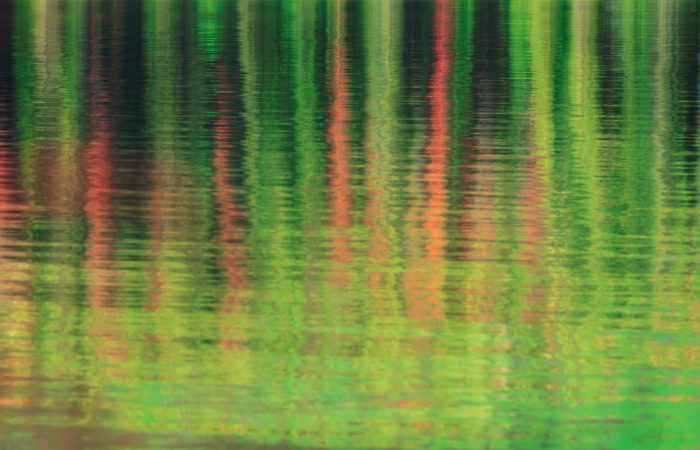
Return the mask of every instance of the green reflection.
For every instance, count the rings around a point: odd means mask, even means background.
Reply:
[[[503,448],[514,447],[692,448],[700,443],[696,429],[698,255],[698,105],[700,101],[698,7],[692,2],[464,0],[408,1],[284,0],[104,2],[20,0],[0,3],[0,18],[12,23],[7,85],[0,90],[0,430],[10,446],[44,447],[61,438],[68,448],[133,447],[234,447],[238,446]]]

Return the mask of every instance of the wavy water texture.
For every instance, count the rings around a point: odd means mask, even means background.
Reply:
[[[0,448],[536,448],[697,448],[700,389],[699,335],[700,242],[700,9],[696,2],[679,0],[235,0],[4,0],[0,8]]]

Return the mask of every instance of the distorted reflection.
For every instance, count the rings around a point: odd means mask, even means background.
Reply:
[[[512,447],[690,448],[700,445],[696,423],[700,366],[698,351],[700,135],[699,6],[687,1],[359,0],[142,0],[0,0],[0,433],[7,448],[230,447],[242,446],[503,448]]]

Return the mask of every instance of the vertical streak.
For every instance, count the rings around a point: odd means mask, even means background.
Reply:
[[[147,73],[150,78],[152,96],[147,114],[150,124],[150,131],[155,139],[167,142],[169,136],[161,124],[168,121],[172,112],[174,92],[172,63],[174,50],[171,40],[169,3],[153,1],[143,3],[146,24],[144,40],[149,51],[147,58],[148,64]],[[156,261],[165,251],[166,221],[166,170],[162,162],[170,151],[164,147],[155,153],[152,174],[152,189],[148,203],[151,240],[149,247],[149,252]],[[166,280],[166,274],[162,264],[157,263],[148,268],[148,308],[154,310],[160,309],[163,299]]]
[[[467,191],[462,204],[462,228],[466,245],[465,258],[473,267],[465,284],[466,304],[467,313],[471,322],[492,322],[495,310],[494,305],[501,288],[499,268],[491,262],[496,249],[497,236],[495,199],[497,195],[496,165],[492,157],[493,148],[497,143],[493,124],[497,118],[500,90],[505,87],[499,80],[498,68],[502,63],[496,40],[491,35],[500,28],[498,13],[498,2],[476,2],[474,9],[474,21],[472,58],[474,62],[472,69],[473,124],[471,134],[466,141],[468,156],[467,162],[462,171],[462,179]]]
[[[596,255],[600,246],[600,235],[595,224],[602,222],[597,205],[601,202],[601,191],[598,187],[596,153],[600,134],[596,106],[596,96],[598,89],[597,65],[595,59],[595,47],[596,23],[595,4],[586,0],[576,0],[572,5],[571,15],[572,35],[569,67],[571,108],[569,115],[570,130],[578,134],[572,142],[572,157],[576,162],[580,171],[582,204],[580,227],[591,234],[590,255]],[[598,258],[592,258],[590,262],[586,261],[592,272],[599,274]],[[579,259],[579,266],[583,262]]]
[[[87,272],[87,302],[91,307],[94,322],[90,333],[95,340],[101,363],[106,367],[114,367],[126,362],[128,347],[120,330],[110,325],[114,318],[111,313],[119,314],[119,310],[112,308],[118,279],[114,259],[116,236],[116,226],[114,214],[114,126],[114,85],[108,80],[115,80],[114,73],[118,71],[119,55],[116,49],[112,55],[112,67],[106,67],[101,43],[105,37],[100,22],[102,13],[99,2],[91,5],[90,26],[92,33],[89,37],[88,106],[87,120],[91,136],[82,156],[82,173],[85,184],[83,195],[83,211],[88,227],[85,243],[85,259],[84,266]],[[111,36],[114,42],[120,42],[119,36]],[[110,371],[110,376],[118,376],[118,371]],[[119,29],[112,24],[113,29]]]
[[[239,309],[241,301],[240,293],[246,288],[245,257],[245,252],[241,242],[242,234],[236,224],[236,219],[241,213],[236,203],[237,189],[231,185],[232,174],[229,166],[231,158],[232,120],[232,111],[230,105],[233,95],[233,90],[228,79],[229,75],[223,63],[219,70],[219,90],[217,104],[217,119],[214,126],[214,173],[215,197],[219,207],[218,216],[221,233],[218,241],[223,249],[223,256],[220,262],[226,273],[227,284],[224,299],[223,313],[228,316]],[[238,329],[224,324],[223,335],[220,346],[230,349],[238,346],[237,342],[230,338],[230,331]]]
[[[18,157],[12,134],[14,105],[12,99],[13,89],[21,80],[13,80],[10,65],[12,50],[11,42],[19,40],[19,33],[27,33],[15,28],[11,20],[12,3],[0,1],[0,69],[0,300],[0,368],[0,408],[26,406],[33,402],[27,394],[28,390],[22,388],[24,380],[32,376],[32,361],[25,356],[35,351],[36,315],[36,303],[31,301],[31,283],[34,269],[26,243],[21,237],[27,226],[27,213],[29,209],[24,200],[24,193],[21,187]]]
[[[80,146],[80,126],[82,119],[80,93],[83,86],[83,25],[85,3],[73,2],[59,3],[51,1],[39,4],[41,11],[37,16],[41,21],[36,28],[38,69],[44,72],[36,86],[44,100],[37,123],[40,139],[40,162],[34,161],[40,168],[41,177],[37,182],[40,192],[38,196],[45,206],[50,217],[48,229],[51,241],[69,244],[50,248],[47,252],[51,261],[44,279],[40,281],[51,287],[45,291],[56,301],[71,305],[82,294],[80,268],[83,262],[82,237],[76,232],[82,224],[81,207],[82,193],[79,152]],[[60,277],[50,276],[56,274],[60,272]]]
[[[110,111],[113,100],[107,80],[109,76],[104,69],[100,43],[101,37],[98,33],[100,12],[96,3],[92,9],[91,23],[92,33],[91,38],[90,67],[88,78],[91,89],[90,96],[90,108],[88,119],[92,135],[83,155],[83,163],[86,185],[84,193],[83,210],[90,229],[86,239],[86,267],[91,275],[91,280],[88,284],[88,302],[93,306],[106,306],[111,296],[115,279],[112,268],[114,247],[115,230],[113,206],[113,188],[114,164],[112,155],[113,125],[110,119],[112,112]],[[115,54],[114,61],[118,59]]]
[[[524,243],[525,247],[521,254],[523,261],[532,277],[533,281],[529,286],[529,292],[526,297],[528,309],[523,312],[525,321],[535,323],[541,319],[545,310],[548,285],[539,282],[546,277],[542,263],[542,250],[546,234],[545,225],[546,217],[543,208],[545,197],[545,180],[550,180],[552,157],[554,150],[554,125],[553,106],[554,100],[553,59],[553,51],[555,35],[555,11],[551,2],[535,1],[530,4],[531,8],[532,25],[530,29],[532,88],[532,116],[531,127],[532,139],[531,154],[526,167],[527,172],[526,181],[520,202],[523,208]]]
[[[336,14],[334,32],[335,39],[333,46],[332,101],[330,108],[330,123],[328,129],[328,138],[330,146],[331,173],[330,192],[332,217],[331,221],[334,231],[332,241],[333,261],[337,263],[335,270],[336,281],[343,285],[347,280],[346,269],[342,266],[352,259],[353,253],[349,243],[348,231],[351,224],[350,214],[352,207],[352,202],[350,184],[350,157],[349,152],[347,124],[349,120],[349,112],[348,103],[349,99],[346,54],[344,43],[345,35],[345,0],[336,0]]]
[[[364,223],[370,233],[368,255],[371,265],[369,273],[369,286],[375,298],[385,300],[396,293],[394,275],[385,270],[387,262],[396,254],[396,230],[393,218],[395,206],[392,201],[396,193],[392,183],[392,172],[395,168],[399,129],[398,110],[398,101],[400,93],[400,83],[396,74],[399,66],[400,32],[403,2],[399,0],[385,0],[387,1],[365,3],[365,43],[367,47],[367,95],[366,110],[367,114],[366,133],[366,178],[368,199],[366,206]]]
[[[437,0],[435,14],[435,32],[433,73],[430,85],[430,125],[431,135],[426,151],[428,158],[425,177],[427,182],[428,202],[424,225],[428,232],[425,247],[427,267],[430,267],[431,271],[426,282],[426,299],[428,303],[421,307],[428,309],[424,312],[438,318],[444,318],[444,306],[441,302],[440,291],[445,280],[445,268],[444,251],[447,241],[445,230],[447,205],[446,179],[447,173],[447,158],[449,134],[449,82],[452,65],[452,0]]]
[[[27,261],[28,253],[19,235],[26,226],[26,213],[29,209],[24,202],[24,193],[20,185],[15,148],[12,135],[13,119],[13,102],[11,97],[13,93],[12,75],[9,64],[4,65],[11,60],[13,35],[13,28],[11,24],[11,3],[0,3],[0,75],[0,298],[9,300],[29,295],[30,265]]]

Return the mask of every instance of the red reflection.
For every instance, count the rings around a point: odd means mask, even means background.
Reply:
[[[416,271],[411,271],[410,276],[419,280],[408,280],[408,286],[414,294],[409,306],[411,316],[422,318],[431,316],[440,319],[444,318],[444,306],[440,295],[445,281],[445,257],[444,252],[447,242],[446,230],[447,194],[446,188],[447,166],[447,156],[449,140],[449,94],[452,59],[451,45],[452,37],[452,0],[437,0],[434,19],[435,23],[434,58],[429,97],[430,101],[430,139],[426,149],[428,160],[425,174],[426,186],[428,197],[423,226],[427,233],[423,260]],[[415,293],[415,287],[419,287],[423,294]]]
[[[88,302],[91,306],[95,318],[94,335],[96,339],[98,354],[105,359],[107,365],[114,367],[115,362],[127,361],[127,348],[123,336],[114,326],[115,316],[121,312],[112,308],[119,277],[115,267],[116,226],[114,209],[113,182],[115,174],[114,165],[114,98],[116,86],[110,81],[116,79],[120,61],[119,46],[115,46],[110,65],[102,55],[105,30],[120,30],[118,22],[106,27],[101,26],[99,19],[102,13],[98,4],[94,4],[90,18],[92,31],[90,37],[88,84],[89,92],[87,120],[91,131],[91,137],[83,153],[83,169],[85,184],[83,196],[83,210],[89,229],[86,239],[85,267],[90,281],[86,282]],[[112,42],[122,42],[121,36],[109,36]],[[124,375],[112,370],[109,375],[118,378]],[[115,21],[119,20],[120,14],[115,14]]]
[[[242,333],[229,315],[240,310],[242,299],[241,294],[246,288],[247,282],[245,256],[245,249],[242,243],[243,235],[236,223],[236,217],[242,213],[236,203],[237,190],[231,183],[232,173],[230,167],[232,143],[232,114],[231,103],[233,96],[233,92],[226,69],[222,65],[219,69],[219,89],[217,105],[218,116],[214,128],[214,172],[215,197],[219,208],[218,215],[219,225],[221,232],[218,242],[223,250],[223,256],[220,261],[221,266],[225,269],[227,283],[222,312],[224,316],[220,344],[223,348],[232,349],[241,349],[240,339],[234,339]]]
[[[30,260],[30,247],[21,238],[28,224],[28,210],[21,185],[17,148],[13,142],[12,132],[13,124],[12,85],[9,81],[11,74],[0,72],[0,145],[0,312],[0,331],[3,335],[0,344],[0,409],[5,413],[15,407],[35,405],[37,401],[35,389],[27,389],[26,380],[31,377],[35,369],[31,356],[36,350],[36,304],[31,299],[31,285],[35,265]],[[3,62],[1,72],[8,66],[3,63],[11,60],[11,47],[13,31],[11,22],[12,4],[8,2],[0,2],[0,58]]]
[[[4,114],[8,110],[0,98],[0,266],[2,270],[0,276],[0,296],[5,300],[10,300],[16,298],[25,298],[29,291],[31,275],[29,271],[29,263],[25,262],[28,255],[24,248],[25,243],[19,240],[18,233],[26,227],[26,219],[25,215],[29,208],[22,200],[22,192],[18,177],[18,170],[13,149],[9,141],[9,117]]]
[[[334,71],[332,77],[332,95],[333,99],[330,108],[330,124],[328,130],[328,138],[330,146],[331,177],[330,188],[332,218],[331,222],[334,230],[334,234],[331,240],[333,261],[337,263],[334,269],[335,279],[338,283],[343,284],[347,282],[347,269],[343,265],[352,259],[353,253],[349,243],[348,230],[351,224],[350,214],[352,206],[350,183],[350,160],[347,127],[349,116],[348,102],[349,98],[344,39],[345,16],[344,11],[345,1],[338,0],[336,4],[335,39],[333,50]]]
[[[115,227],[113,204],[113,188],[114,166],[112,154],[113,124],[111,85],[109,74],[104,66],[104,59],[100,56],[101,50],[98,19],[99,12],[96,6],[92,12],[91,18],[92,26],[90,54],[90,70],[88,76],[90,92],[88,120],[92,136],[85,149],[83,160],[85,186],[83,207],[89,230],[86,240],[86,266],[92,279],[87,285],[89,303],[93,306],[106,306],[111,302],[113,289],[116,281],[113,268],[114,255]],[[114,54],[112,62],[119,61],[119,54]]]

